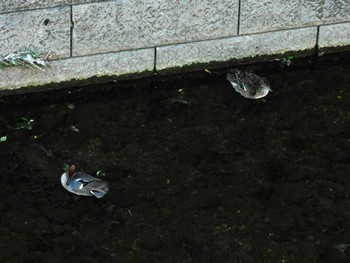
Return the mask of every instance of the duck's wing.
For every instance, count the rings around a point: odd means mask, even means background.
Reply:
[[[76,180],[85,181],[102,181],[101,179],[97,178],[83,172],[80,171],[76,173],[74,177]]]
[[[102,198],[109,190],[109,182],[105,181],[93,181],[89,183],[88,183],[85,188],[87,192],[88,191],[97,198]]]
[[[92,182],[101,182],[102,180],[98,178],[96,178],[88,174],[79,171],[74,174],[74,179],[72,178],[70,182],[70,187],[71,185],[72,190],[79,192],[83,190],[85,188]]]

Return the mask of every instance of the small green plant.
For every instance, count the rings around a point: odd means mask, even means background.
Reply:
[[[105,174],[102,170],[100,170],[96,172],[96,176],[98,177],[102,177],[106,175]]]
[[[292,62],[292,60],[295,58],[292,56],[287,56],[287,57],[282,59],[282,63],[288,66],[290,66]]]
[[[20,122],[17,123],[16,130],[23,129],[32,130],[34,121],[33,119],[29,119],[22,117]]]
[[[49,67],[49,63],[48,60],[50,56],[51,51],[44,57],[40,56],[37,52],[32,49],[31,50],[29,47],[22,50],[18,50],[10,53],[4,56],[0,56],[0,69],[5,68],[3,67],[24,66],[29,66],[29,67],[38,69],[45,72],[44,68]]]
[[[0,137],[0,141],[1,143],[7,141],[7,135]]]
[[[281,58],[274,59],[277,61],[281,61],[279,62],[283,65],[281,66],[290,66],[292,62],[293,59],[294,61],[294,56],[286,56],[288,57],[284,57],[280,59]]]

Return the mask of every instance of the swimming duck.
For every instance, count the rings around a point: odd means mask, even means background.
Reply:
[[[108,192],[109,188],[109,182],[101,180],[83,172],[79,171],[80,172],[75,172],[75,167],[73,164],[67,171],[62,174],[61,179],[61,183],[64,188],[70,192],[78,195],[89,196],[94,196],[97,198],[101,198]]]
[[[252,73],[239,71],[234,69],[229,71],[226,76],[226,78],[232,85],[235,90],[243,96],[250,99],[259,99],[264,97],[271,91],[270,84],[268,80]]]

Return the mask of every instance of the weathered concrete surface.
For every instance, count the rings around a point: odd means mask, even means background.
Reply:
[[[74,4],[82,4],[86,3],[101,2],[115,1],[119,1],[117,0],[71,0],[71,3]]]
[[[71,0],[0,0],[0,13],[4,12],[17,11],[21,10],[32,9],[48,7],[60,6],[71,3]]]
[[[143,49],[145,50],[128,51],[116,53],[102,54],[90,56],[71,58],[53,61],[51,63],[51,68],[44,72],[37,70],[20,67],[5,68],[0,71],[0,78],[2,82],[0,86],[3,89],[16,89],[21,87],[36,86],[53,83],[75,80],[84,80],[92,77],[107,76],[118,76],[136,73],[144,73],[148,70],[150,75],[153,74],[154,60],[154,49]]]
[[[275,30],[307,26],[318,25],[324,23],[332,23],[350,21],[350,4],[349,0],[306,0],[302,1],[298,0],[241,0],[240,33],[245,34],[263,32]]]
[[[151,47],[162,45],[232,36],[237,35],[238,7],[238,0],[227,1],[213,0],[171,1],[155,0],[151,1],[147,0],[131,0],[127,1],[116,1],[87,4],[73,6],[73,19],[74,23],[73,46],[73,55],[81,55],[142,48]]]
[[[24,12],[5,14],[0,14],[0,47],[1,55],[20,49],[29,45],[39,49],[38,52],[47,52],[51,50],[62,58],[70,56],[70,7],[58,7],[48,9],[28,11]]]
[[[319,48],[323,50],[327,48],[337,47],[344,46],[350,46],[350,22],[348,23],[334,24],[330,25],[320,26],[319,35],[319,40],[318,44]]]
[[[169,68],[185,66],[189,66],[195,64],[204,64],[212,62],[219,62],[250,57],[284,53],[288,51],[303,51],[311,49],[315,47],[316,43],[317,27],[311,27],[309,28],[294,29],[288,30],[256,34],[247,36],[239,36],[217,40],[204,41],[177,45],[173,45],[161,47],[157,47],[157,71],[161,71]]]
[[[6,12],[21,11],[32,9],[47,8],[67,5],[74,4],[90,3],[95,2],[99,2],[112,1],[110,0],[0,0],[0,13]]]
[[[49,51],[56,53],[63,60],[52,62],[52,69],[45,73],[16,67],[0,70],[0,89],[15,88],[79,79],[86,79],[94,76],[131,74],[139,72],[152,71],[154,67],[163,74],[184,67],[188,69],[212,62],[222,62],[259,56],[279,55],[284,52],[293,51],[312,52],[319,46],[320,50],[341,46],[349,50],[350,46],[349,28],[350,18],[350,0],[232,0],[228,1],[212,0],[43,0],[0,0],[0,56],[30,45],[38,52],[44,54]],[[154,62],[154,50],[158,52]],[[316,34],[319,25],[319,35]]]

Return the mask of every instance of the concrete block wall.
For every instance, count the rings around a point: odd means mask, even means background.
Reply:
[[[155,71],[160,74],[175,70],[204,66],[214,62],[224,62],[255,57],[278,55],[288,52],[307,54],[314,52],[331,50],[337,47],[350,48],[350,0],[226,0],[111,0],[107,1],[81,0],[0,0],[0,55],[5,55],[10,52],[31,45],[44,54],[51,50],[61,58],[51,62],[51,68],[45,72],[21,67],[3,68],[0,72],[0,89],[17,89],[23,87],[109,76],[116,77],[132,75],[152,75]]]

